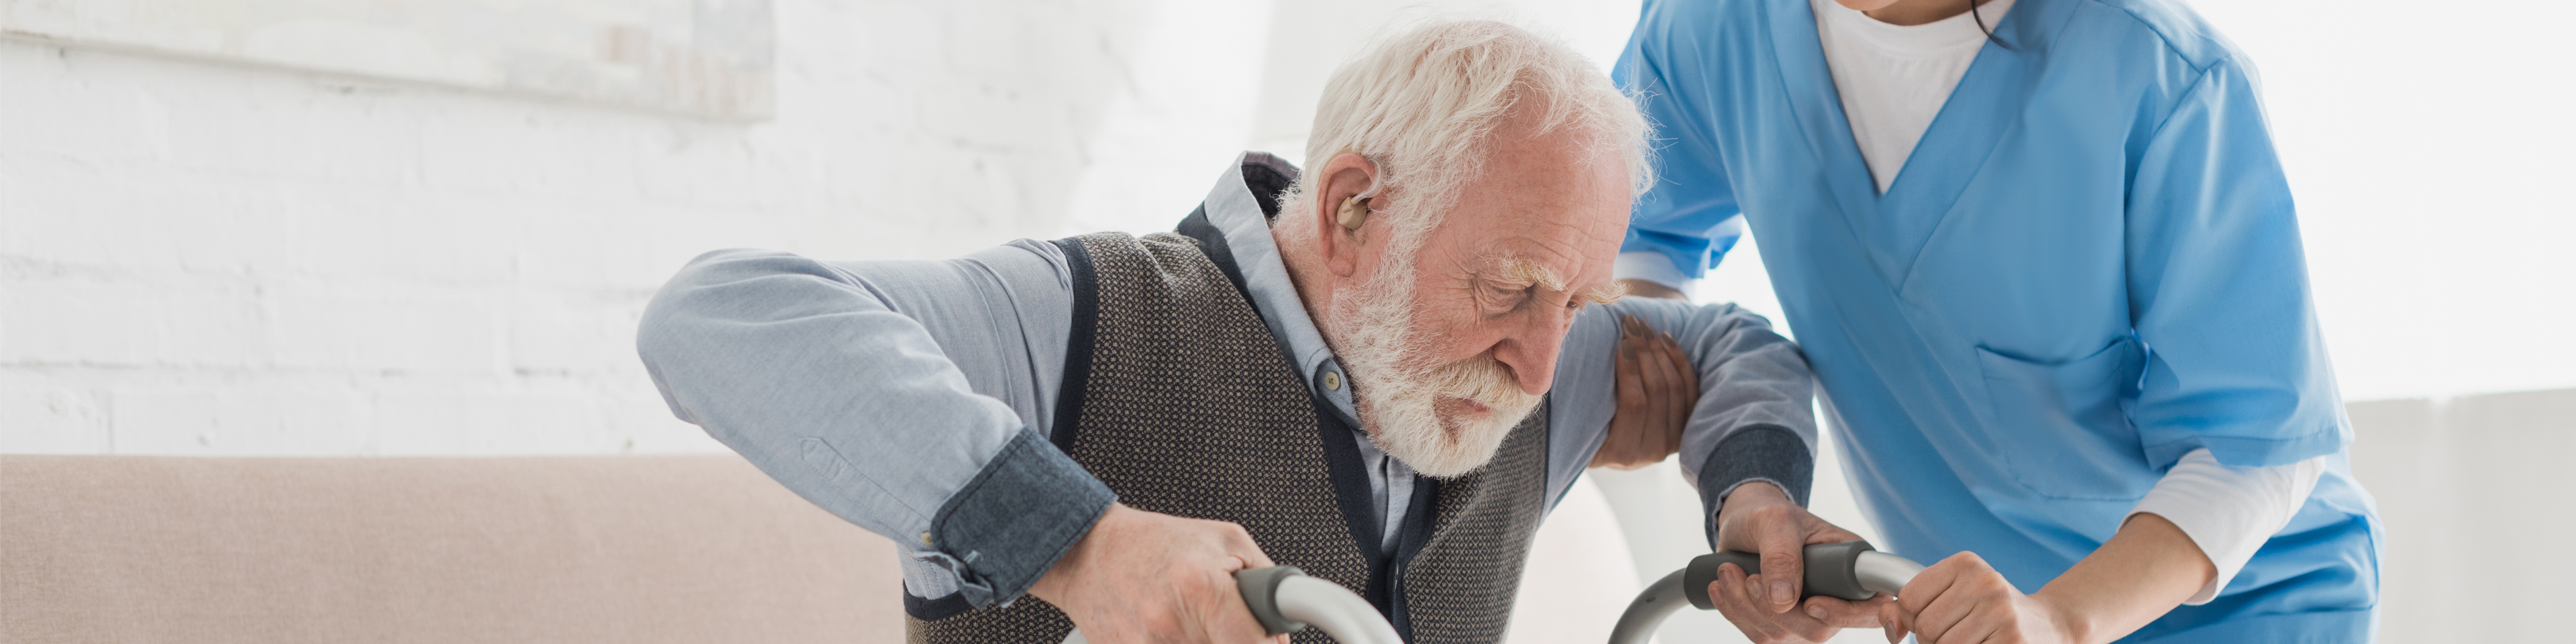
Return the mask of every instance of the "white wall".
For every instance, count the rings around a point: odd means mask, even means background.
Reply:
[[[2199,9],[2258,63],[2269,117],[2299,205],[2320,314],[2346,398],[2360,400],[2576,387],[2576,288],[2576,257],[2565,241],[2576,237],[2576,205],[2562,193],[2576,172],[2576,121],[2565,117],[2576,96],[2576,53],[2565,46],[2564,26],[2576,21],[2576,4],[2530,0],[2439,4],[2373,0],[2322,5],[2264,0],[2192,0]]]
[[[2576,568],[2576,554],[2565,542],[2576,530],[2576,495],[2567,494],[2566,460],[2576,452],[2576,388],[2434,399],[2404,399],[2353,404],[2350,412],[2360,436],[2353,448],[2353,471],[2375,494],[2387,531],[2383,564],[2384,642],[2564,642],[2568,636],[2559,618],[2576,599],[2576,587],[2563,578]]]
[[[759,246],[837,258],[940,258],[1017,237],[1054,237],[1072,214],[1130,209],[1177,221],[1246,136],[1266,4],[1210,5],[1183,1],[861,3],[779,0],[777,119],[748,125],[183,59],[143,57],[23,41],[0,41],[0,451],[151,454],[425,454],[570,453],[718,449],[695,428],[671,419],[631,351],[635,317],[654,288],[688,258],[716,247]],[[1187,191],[1140,199],[1135,186],[1176,183]]]

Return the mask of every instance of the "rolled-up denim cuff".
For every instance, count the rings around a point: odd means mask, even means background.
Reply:
[[[1706,533],[1712,545],[1716,543],[1716,519],[1726,495],[1745,482],[1764,481],[1779,486],[1799,507],[1807,506],[1813,476],[1814,460],[1803,439],[1794,431],[1777,425],[1757,424],[1739,428],[1720,441],[1699,470],[1699,490],[1703,498]]]
[[[991,592],[991,600],[1005,605],[1015,601],[1091,528],[1117,497],[1109,488],[1035,431],[1024,429],[938,511],[932,521],[929,545],[963,563]]]

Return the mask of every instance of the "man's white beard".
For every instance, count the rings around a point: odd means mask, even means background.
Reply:
[[[1338,298],[1329,317],[1338,354],[1352,382],[1362,422],[1371,424],[1369,435],[1379,448],[1420,473],[1443,479],[1466,475],[1490,460],[1507,434],[1535,408],[1543,396],[1522,391],[1509,372],[1488,356],[1480,355],[1446,365],[1429,365],[1422,355],[1436,338],[1413,334],[1413,277],[1390,279],[1385,272],[1355,298]],[[1461,397],[1479,402],[1492,410],[1483,418],[1461,416],[1445,418],[1435,409],[1439,401]],[[1410,272],[1412,253],[1392,253],[1386,266],[1391,273]]]

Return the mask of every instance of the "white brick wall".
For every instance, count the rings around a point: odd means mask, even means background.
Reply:
[[[715,248],[753,245],[837,258],[940,258],[1017,237],[1054,237],[1077,210],[1087,227],[1146,229],[1178,219],[1247,135],[1269,5],[1162,1],[866,3],[779,0],[778,118],[742,124],[220,63],[0,40],[0,452],[299,455],[585,453],[718,449],[695,428],[672,419],[633,356],[634,321],[655,287],[688,258]]]
[[[836,258],[941,258],[1010,239],[1095,230],[1155,231],[1186,213],[1245,140],[1297,143],[1297,132],[1253,133],[1257,113],[1283,101],[1300,121],[1326,70],[1376,28],[1316,22],[1317,15],[1389,16],[1387,8],[1340,0],[1252,1],[1122,0],[871,3],[777,0],[777,118],[750,125],[226,63],[0,40],[0,452],[279,454],[579,453],[717,448],[694,429],[670,418],[632,355],[633,322],[654,288],[686,259],[713,248],[755,246]],[[1532,0],[1437,0],[1423,5],[1557,25],[1594,55],[1607,56],[1624,37],[1634,0],[1603,5]],[[1282,58],[1269,43],[1281,31],[1317,49]]]

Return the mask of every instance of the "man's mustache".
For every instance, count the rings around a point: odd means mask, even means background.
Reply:
[[[1427,375],[1435,391],[1473,401],[1500,412],[1508,412],[1526,403],[1537,396],[1523,391],[1509,369],[1490,357],[1478,356],[1439,367]]]

